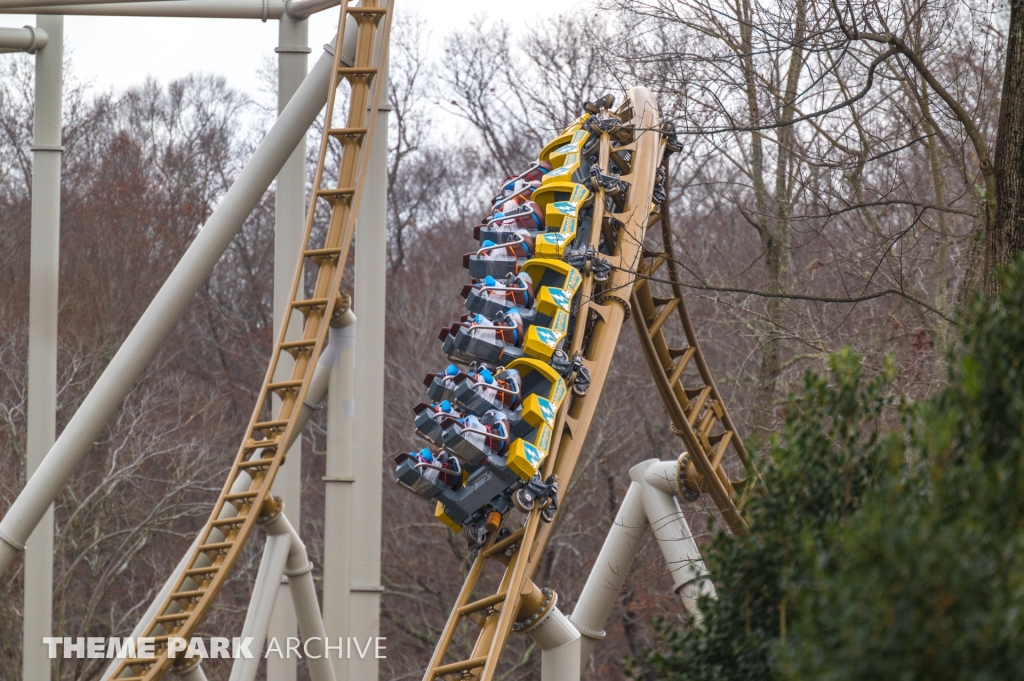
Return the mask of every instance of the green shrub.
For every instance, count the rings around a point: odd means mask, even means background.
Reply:
[[[867,380],[858,357],[847,350],[832,358],[828,379],[808,373],[801,392],[790,399],[782,435],[770,443],[771,465],[747,507],[752,529],[747,537],[718,536],[706,554],[720,598],[704,604],[703,628],[660,622],[661,646],[633,664],[634,674],[666,680],[793,679],[861,680],[1024,679],[1024,335],[1024,263],[1018,262],[1005,273],[998,300],[975,300],[962,321],[962,345],[951,361],[948,387],[928,401],[902,408],[902,426],[883,425],[887,405],[885,385],[893,378],[891,367]]]

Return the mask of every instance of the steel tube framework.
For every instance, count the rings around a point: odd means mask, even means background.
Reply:
[[[542,650],[541,663],[541,681],[579,681],[581,673],[581,634],[567,617],[556,607],[552,607],[545,618],[527,633]]]
[[[581,664],[585,666],[590,657],[597,642],[605,638],[604,625],[620,592],[641,544],[645,520],[642,489],[638,483],[632,482],[617,512],[614,523],[610,530],[574,609],[569,618],[583,636],[581,643]]]
[[[88,451],[191,300],[259,200],[326,103],[333,58],[326,52],[318,61],[186,252],[40,465],[39,475],[33,475],[0,523],[0,575],[6,570],[78,464]]]
[[[274,299],[274,333],[276,338],[283,320],[287,315],[295,264],[299,257],[305,223],[306,185],[306,138],[304,134],[277,176],[275,202]],[[308,21],[295,21],[283,15],[278,23],[278,110],[280,114],[305,78],[308,64]],[[302,451],[301,436],[287,449],[287,457],[278,474],[274,490],[284,500],[285,513],[293,526],[299,527],[301,523],[301,485]],[[279,583],[275,608],[276,616],[271,623],[271,636],[282,640],[296,633],[296,621],[289,588]],[[296,677],[297,659],[268,658],[267,669],[268,676],[283,681],[293,681]],[[294,363],[289,355],[278,364],[276,380],[286,380],[291,375]],[[301,318],[292,315],[286,338],[293,341],[301,337],[302,329]]]
[[[49,35],[43,28],[39,27],[26,26],[22,28],[12,28],[0,27],[0,53],[13,52],[23,52],[36,53],[45,48],[49,41]]]
[[[355,342],[358,324],[354,321],[339,330],[339,354],[330,377],[330,398],[327,404],[327,440],[326,444],[323,570],[324,574],[323,597],[323,613],[325,629],[329,638],[347,640],[349,633],[352,535],[354,531],[352,519],[354,474],[353,441],[355,426]],[[350,681],[348,665],[343,658],[334,662],[336,676],[339,681]]]
[[[36,53],[31,223],[27,420],[26,479],[31,481],[47,474],[41,466],[56,437],[60,207],[62,145],[63,17],[37,17],[42,33],[51,39],[49,45]],[[53,554],[54,538],[52,502],[41,506],[42,518],[26,542],[22,658],[22,678],[44,681],[51,679],[51,662],[41,641],[52,633]]]
[[[255,658],[235,661],[231,681],[255,679],[266,638],[300,635],[309,668],[313,681],[378,678],[377,658],[342,659],[334,666],[322,646],[330,638],[374,639],[379,633],[383,432],[388,105],[378,100],[387,87],[387,39],[393,3],[366,2],[346,30],[345,50],[354,56],[336,60],[330,45],[308,76],[308,14],[337,5],[339,0],[34,0],[0,0],[0,13],[38,11],[40,28],[0,29],[0,50],[37,51],[32,230],[27,485],[0,522],[0,575],[27,546],[24,637],[24,679],[50,678],[46,650],[30,643],[50,634],[52,587],[52,503],[268,187],[277,175],[274,308],[275,354],[259,399],[281,418],[263,422],[257,408],[229,478],[208,523],[132,634],[157,631],[186,637],[194,635],[255,523],[265,526],[268,537],[242,634],[257,642]],[[61,13],[134,16],[180,16],[279,19],[279,117],[55,443],[56,333],[60,179],[60,114],[63,19]],[[685,608],[700,622],[697,598],[716,594],[676,496],[706,484],[734,533],[746,527],[732,499],[743,481],[731,481],[720,464],[729,446],[746,455],[706,369],[678,290],[672,300],[652,296],[648,282],[633,282],[637,270],[649,276],[663,264],[642,244],[645,231],[660,215],[652,202],[654,164],[666,147],[647,90],[633,89],[620,120],[630,123],[627,164],[631,204],[624,201],[611,259],[612,281],[599,287],[587,269],[584,292],[605,291],[586,304],[595,322],[585,349],[582,330],[571,339],[591,382],[555,420],[555,445],[541,477],[554,473],[567,487],[599,398],[622,323],[633,311],[658,387],[693,456],[675,462],[645,461],[630,469],[631,483],[570,620],[556,606],[558,595],[531,582],[552,530],[532,514],[523,528],[499,541],[493,535],[483,548],[425,678],[433,679],[477,670],[484,681],[493,677],[503,643],[512,630],[527,632],[542,650],[542,681],[577,681],[593,650],[648,530],[658,543]],[[322,616],[306,549],[296,530],[300,520],[301,430],[331,387],[325,484],[324,608]],[[313,216],[305,220],[305,133],[327,101],[333,109],[333,83],[348,78],[354,88],[347,127],[333,127],[329,110],[316,175],[314,197],[332,204],[330,227],[322,249],[311,240]],[[503,591],[492,599],[470,659],[443,664],[462,611],[477,613],[467,602],[486,559],[499,553],[507,557]],[[155,662],[127,660],[111,666],[104,677],[159,678],[169,672],[191,681],[206,681],[201,665],[175,662],[166,649]],[[356,235],[355,302],[361,321],[357,329],[347,293],[337,293],[354,231]],[[321,187],[326,150],[332,138],[345,149],[337,186]],[[660,329],[677,308],[689,346],[669,350]],[[269,658],[267,678],[294,681],[295,658]],[[302,274],[306,257],[319,269],[314,297],[307,298]],[[685,390],[680,382],[691,358],[701,372],[702,388]],[[598,166],[609,167],[612,133],[602,128]],[[594,185],[600,199],[593,223],[603,225],[604,190]],[[614,293],[632,290],[629,303]]]
[[[317,410],[327,393],[331,368],[337,361],[338,353],[343,344],[341,331],[342,325],[354,323],[354,315],[349,311],[337,321],[337,327],[332,327],[329,333],[329,343],[321,354],[307,395],[307,399],[299,415],[293,439],[299,437],[312,414]],[[197,537],[156,596],[131,633],[131,638],[138,638],[158,613],[159,606],[164,602],[187,565],[189,556],[201,542]],[[241,492],[249,486],[252,479],[248,476],[240,476],[233,487],[232,492]],[[116,660],[106,669],[102,678],[109,679],[117,664]],[[278,574],[271,593],[275,593],[282,575]],[[270,597],[267,602],[272,604],[274,597]],[[230,510],[221,514],[226,515]]]
[[[289,538],[289,548],[283,572],[287,579],[303,644],[304,653],[312,681],[336,681],[329,658],[325,654],[323,648],[326,641],[326,636],[312,577],[313,567],[309,560],[304,544],[295,529],[283,513],[280,513],[266,523],[265,528],[271,538],[278,536]],[[320,647],[315,647],[306,652],[307,641],[311,639],[319,641]],[[270,672],[269,661],[275,658],[268,659],[268,678],[279,679]],[[276,620],[282,613],[276,612]]]
[[[349,635],[361,640],[378,637],[380,632],[381,566],[383,429],[386,248],[387,138],[389,107],[383,94],[377,112],[376,129],[383,132],[374,136],[366,179],[366,193],[361,203],[356,226],[355,307],[359,320],[355,344],[355,382],[361,398],[355,403],[355,418],[359,425],[354,434],[354,452],[359,454],[353,457],[352,511],[346,520],[350,525]],[[374,655],[342,659],[339,666],[348,666],[348,679],[378,679],[378,660]],[[381,82],[382,92],[388,93],[387,61],[382,64]]]
[[[93,4],[94,0],[0,0],[0,9],[8,10],[15,9],[20,10],[16,13],[28,13],[45,14],[46,12],[41,10],[60,5],[73,7],[74,6]],[[147,0],[106,0],[112,4],[127,4],[140,2],[144,2]]]
[[[22,5],[0,6],[0,14],[6,13],[17,14],[33,11],[42,14],[102,16],[169,17],[274,20],[285,18],[297,21],[307,18],[317,12],[338,6],[339,0],[253,0],[140,0],[126,3],[106,2],[83,4],[56,4],[46,7],[29,6],[21,0]]]
[[[274,609],[274,602],[284,570],[290,548],[290,538],[284,535],[280,535],[267,538],[241,635],[242,639],[250,637],[253,639],[250,648],[254,657],[248,658],[242,656],[238,657],[233,664],[229,681],[255,681]]]
[[[675,592],[679,595],[685,608],[699,622],[702,618],[696,599],[702,596],[716,597],[716,592],[690,528],[681,509],[676,495],[680,493],[678,478],[678,462],[649,460],[630,468],[630,477],[643,488],[644,507],[648,522],[672,576]]]
[[[381,74],[393,10],[391,1],[382,7],[370,2],[364,6],[343,9],[340,27],[351,14],[359,25],[354,66],[342,66],[339,49],[332,62],[328,107],[314,181],[315,198],[330,203],[331,214],[325,234],[315,230],[315,208],[309,210],[302,242],[303,246],[293,279],[288,314],[282,322],[264,382],[229,475],[209,519],[200,532],[203,542],[189,558],[189,566],[161,607],[161,614],[147,630],[147,635],[161,632],[186,638],[195,634],[227,579],[255,525],[280,514],[282,506],[269,495],[287,449],[297,434],[297,427],[331,323],[348,311],[349,298],[340,290],[374,138],[377,102],[382,88],[369,76]],[[287,567],[300,628],[308,638],[323,631],[311,582],[310,567],[303,550],[301,568],[293,551]],[[155,681],[177,663],[174,649],[159,642],[154,658],[124,660],[115,673],[127,672],[135,680]],[[344,127],[335,125],[335,87],[343,78],[353,84]],[[325,163],[332,139],[339,139],[344,147],[336,180],[325,174]],[[301,314],[305,319],[302,339],[288,341],[288,317]],[[285,355],[294,359],[294,368],[287,382],[276,380],[278,364]],[[311,292],[305,279],[307,259],[318,273]],[[232,490],[241,477],[251,479],[249,490],[236,494]],[[329,661],[322,660],[326,673],[319,673],[312,664],[313,678],[332,678]],[[214,562],[208,568],[201,565],[203,558]],[[272,401],[274,395],[281,398],[279,405]]]
[[[631,484],[617,512],[615,521],[609,532],[571,616],[571,622],[583,635],[580,649],[582,665],[587,663],[597,642],[605,637],[604,626],[639,550],[645,533],[645,526],[649,526],[673,578],[674,588],[687,611],[699,622],[702,617],[696,601],[702,595],[715,597],[716,593],[698,548],[675,495],[679,488],[676,473],[678,463],[650,459],[630,468]]]

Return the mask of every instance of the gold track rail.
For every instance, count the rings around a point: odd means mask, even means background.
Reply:
[[[556,473],[561,489],[567,489],[598,405],[623,322],[627,318],[629,294],[642,261],[642,247],[651,212],[651,198],[665,143],[659,131],[657,104],[652,94],[644,88],[633,88],[617,113],[632,139],[615,150],[631,152],[630,172],[620,177],[631,185],[624,211],[607,216],[623,223],[618,232],[616,252],[608,257],[613,269],[607,282],[596,282],[588,267],[579,291],[581,303],[569,355],[581,353],[592,380],[585,396],[571,395],[557,417],[550,455],[545,462],[543,478]],[[528,515],[524,528],[501,540],[496,532],[492,533],[478,555],[463,586],[425,674],[424,681],[467,679],[489,681],[494,678],[504,645],[517,624],[528,625],[530,617],[553,605],[553,596],[537,588],[531,581],[552,533],[553,525],[541,522],[539,508]],[[445,662],[462,619],[469,619],[480,627],[471,655],[463,660]],[[497,591],[490,596],[471,600],[488,561],[496,561],[505,569]],[[596,191],[590,244],[596,250],[605,218],[603,189]],[[612,144],[610,133],[601,134],[599,166],[607,170]]]
[[[315,191],[308,210],[302,251],[293,281],[291,296],[269,366],[245,436],[220,495],[180,578],[142,635],[155,639],[155,658],[123,660],[109,677],[121,681],[150,681],[162,678],[166,672],[189,666],[168,656],[168,637],[193,637],[227,579],[248,537],[264,511],[276,512],[280,506],[270,496],[270,489],[285,456],[332,318],[340,299],[339,290],[352,237],[368,163],[381,92],[379,72],[387,57],[388,40],[393,14],[393,0],[367,0],[357,8],[342,2],[325,123],[314,180]],[[343,128],[334,127],[332,120],[338,86],[343,77],[352,84],[347,119]],[[349,15],[358,23],[354,66],[341,65],[343,32]],[[331,186],[323,187],[326,157],[331,138],[339,141],[342,154],[337,181]],[[312,230],[318,201],[328,201],[331,211],[328,227],[321,240]],[[304,316],[302,340],[285,340],[291,316],[295,311]],[[279,362],[287,353],[294,361],[290,380],[274,381]],[[316,267],[316,283],[310,296],[305,292],[304,273],[307,259]],[[274,397],[280,398],[275,414]]]
[[[730,447],[745,464],[748,454],[709,371],[687,311],[679,276],[678,262],[674,257],[671,228],[667,220],[658,215],[662,228],[662,251],[644,250],[639,278],[633,288],[631,299],[635,323],[642,348],[661,398],[670,416],[672,429],[685,443],[687,450],[681,462],[681,484],[693,495],[709,493],[722,517],[732,532],[743,535],[748,528],[735,503],[735,493],[747,483],[746,479],[730,480],[722,464]],[[670,347],[665,335],[666,327],[676,319],[683,333],[673,333],[672,338],[684,337],[687,345],[678,348]],[[662,277],[670,288],[670,296],[657,297],[651,286]]]

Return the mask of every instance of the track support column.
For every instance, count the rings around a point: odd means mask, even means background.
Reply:
[[[677,462],[652,459],[640,463],[631,468],[629,472],[631,479],[642,487],[645,514],[673,580],[674,590],[679,596],[685,608],[698,624],[703,619],[697,601],[702,596],[716,597],[716,592],[690,527],[678,502],[679,486]]]
[[[355,348],[357,325],[354,313],[350,310],[346,318],[339,321],[337,335],[338,355],[330,374],[330,396],[327,402],[327,428],[324,477],[325,493],[323,567],[323,615],[325,630],[330,640],[346,639],[350,635],[349,622],[351,585],[352,539],[354,524],[351,519],[353,510],[355,407]],[[349,16],[343,40],[342,63],[350,67],[354,63],[358,24]],[[347,659],[335,649],[332,662],[338,681],[351,680]]]
[[[291,538],[286,534],[268,535],[241,634],[242,639],[253,638],[250,649],[255,655],[251,658],[240,657],[235,659],[231,671],[229,681],[255,681],[274,611],[274,602],[284,571],[291,545]]]
[[[305,223],[306,139],[304,135],[276,177],[274,293],[274,317],[275,337],[287,309],[295,267],[302,244]],[[278,70],[278,112],[281,113],[306,76],[308,65],[308,22],[304,20],[295,21],[285,14],[279,21]],[[281,468],[275,481],[274,490],[285,502],[285,512],[293,527],[300,527],[301,503],[301,437],[288,449],[286,462]],[[295,634],[297,625],[291,601],[291,592],[282,580],[278,587],[273,617],[270,628],[270,636],[282,641]],[[297,672],[297,660],[293,658],[280,659],[272,657],[267,660],[267,677],[287,681],[295,681]],[[292,371],[292,362],[282,360],[277,367],[278,380],[287,380]],[[295,339],[301,335],[302,319],[293,314],[288,338]]]
[[[605,638],[604,626],[639,550],[646,522],[641,485],[632,482],[622,502],[577,603],[569,619],[583,636],[581,643],[581,667],[586,666],[597,642]]]
[[[31,225],[26,474],[26,481],[34,474],[55,441],[56,431],[58,289],[62,136],[63,16],[37,16],[37,25],[50,37],[47,46],[36,53]],[[42,637],[52,636],[53,550],[53,507],[51,503],[26,543],[25,561],[22,678],[44,681],[51,679],[51,663]]]
[[[354,322],[340,329],[340,354],[331,374],[328,402],[325,474],[324,560],[323,611],[325,630],[330,641],[345,640],[349,635],[349,625],[353,524],[352,520],[354,471],[353,445],[355,428],[355,342],[358,324]],[[348,661],[341,655],[336,655],[332,660],[338,681],[350,681]]]
[[[541,666],[541,681],[579,681],[581,676],[581,634],[568,618],[555,606],[542,621],[527,633],[542,650]]]
[[[367,183],[359,210],[355,239],[355,311],[359,318],[356,345],[355,390],[359,397],[355,404],[356,429],[354,436],[354,459],[353,508],[348,520],[351,524],[351,571],[349,633],[365,647],[367,639],[378,638],[380,629],[382,500],[383,412],[386,264],[387,151],[389,107],[387,103],[387,63],[383,67],[382,94],[367,174]],[[379,667],[374,648],[365,656],[341,661],[348,667],[348,678],[369,681],[377,679]]]
[[[290,589],[300,632],[302,653],[305,657],[311,681],[336,681],[331,663],[325,654],[326,634],[312,576],[313,567],[308,558],[305,546],[295,529],[284,514],[279,511],[267,520],[265,525],[269,538],[280,537],[289,537],[289,547],[283,571]],[[268,659],[268,679],[278,679],[269,672],[269,662],[275,658],[271,655]],[[274,620],[279,617],[281,613],[274,611]]]

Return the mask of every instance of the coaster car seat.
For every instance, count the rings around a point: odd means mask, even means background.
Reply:
[[[482,368],[466,376],[457,385],[454,391],[454,397],[458,404],[466,410],[480,416],[492,410],[514,411],[520,407],[522,401],[521,388],[521,379],[517,369],[507,367],[494,372],[487,368]]]
[[[468,464],[479,465],[488,457],[492,455],[502,456],[506,454],[512,431],[509,419],[501,410],[490,410],[481,417],[470,414],[461,419],[450,422],[443,432],[443,443],[446,448]]]
[[[491,318],[514,307],[519,311],[527,330],[527,344],[532,348],[535,344],[531,342],[531,327],[538,326],[556,330],[567,331],[567,319],[559,318],[571,312],[572,300],[582,281],[582,277],[577,269],[560,260],[535,258],[525,262],[522,273],[508,276],[500,283],[493,278],[486,278],[482,281],[464,287],[462,294],[466,299],[466,307],[471,313],[480,314]],[[547,357],[548,353],[542,350],[540,357]]]
[[[423,449],[418,452],[403,452],[396,456],[396,474],[400,482],[422,497],[432,499],[447,490],[452,491],[461,488],[463,470],[457,459],[441,451],[436,457],[429,449]]]
[[[474,360],[495,364],[503,364],[524,355],[522,347],[525,337],[522,317],[517,308],[512,308],[491,320],[479,314],[467,316],[466,321],[459,322],[441,331],[439,337],[443,342],[443,351],[449,356],[468,361]]]
[[[471,277],[475,279],[483,279],[487,276],[499,278],[518,272],[520,267],[532,256],[536,237],[530,230],[518,229],[513,234],[511,239],[501,243],[497,243],[490,240],[483,241],[481,248],[474,253],[465,254],[463,258],[463,266],[468,269]]]
[[[452,423],[466,416],[453,406],[450,400],[443,400],[438,403],[419,403],[413,410],[416,415],[414,422],[417,432],[435,444],[440,446],[443,442],[442,434],[445,428]]]
[[[540,182],[546,174],[552,167],[548,161],[543,161],[537,160],[527,170],[516,176],[509,176],[503,181],[501,189],[492,201],[492,205],[498,205],[517,193],[525,186]]]
[[[472,373],[462,371],[454,364],[449,364],[442,372],[428,373],[422,381],[427,388],[428,397],[435,402],[454,399],[454,392],[457,384]]]
[[[589,230],[592,213],[593,194],[584,184],[570,182],[554,182],[544,185],[534,193],[534,199],[544,212],[545,222],[548,232],[540,235],[535,239],[536,253],[542,257],[561,257],[579,233],[586,233],[589,239]]]
[[[543,209],[535,202],[530,200],[509,210],[500,210],[495,212],[483,223],[475,227],[473,233],[474,238],[480,241],[491,241],[497,244],[504,243],[516,239],[516,233],[520,230],[527,230],[529,234],[535,238],[539,234],[547,230]]]

